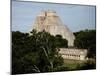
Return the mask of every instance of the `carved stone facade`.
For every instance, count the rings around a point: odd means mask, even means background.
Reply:
[[[69,48],[60,48],[59,54],[61,54],[61,55],[64,59],[68,59],[79,60],[86,60],[87,54],[87,49],[81,49]]]
[[[68,40],[68,46],[74,46],[74,40],[75,38],[73,34],[69,29],[68,27],[64,25],[55,11],[43,11],[45,12],[41,12],[36,18],[36,19],[34,26],[34,30],[35,29],[38,31],[43,31],[44,30],[50,33],[50,34],[55,36],[56,35],[62,35],[62,37]]]

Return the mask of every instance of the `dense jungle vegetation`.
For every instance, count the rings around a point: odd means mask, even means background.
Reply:
[[[47,32],[43,31],[42,32],[38,32],[35,30],[34,30],[29,33],[31,34],[27,33],[23,33],[18,31],[12,31],[12,74],[16,74],[33,73],[52,72],[63,71],[76,70],[80,70],[95,69],[96,67],[95,63],[93,62],[88,61],[80,65],[81,64],[77,64],[73,70],[73,66],[69,68],[67,64],[68,63],[65,63],[62,57],[58,54],[59,50],[59,48],[67,48],[68,46],[68,42],[65,38],[64,40],[61,35],[57,35],[55,36],[51,35]],[[96,59],[96,31],[94,30],[84,30],[86,31],[82,31],[74,33],[76,38],[74,43],[76,48],[84,48],[88,49],[88,57]]]

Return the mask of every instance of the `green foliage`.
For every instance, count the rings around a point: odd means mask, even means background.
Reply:
[[[74,33],[76,37],[75,41],[74,42],[75,47],[88,49],[88,57],[94,57],[95,59],[96,51],[96,30],[84,30],[86,31],[82,31],[75,33]]]
[[[96,60],[92,59],[90,59],[85,61],[71,60],[64,60],[64,65],[67,69],[67,71],[72,71],[79,70],[83,70],[96,69]]]
[[[30,35],[27,33],[23,33],[16,31],[18,32],[12,32],[12,73],[15,74],[31,73],[46,72],[57,71],[58,69],[60,70],[58,71],[63,70],[62,64],[63,66],[63,58],[59,55],[58,54],[59,49],[57,48],[61,47],[65,47],[65,43],[67,46],[67,40],[63,39],[61,36],[57,36],[55,37],[44,31],[40,32],[35,31],[37,30],[32,30],[34,31],[31,31]],[[61,67],[58,67],[59,66]]]
[[[96,62],[93,60],[87,60],[86,62],[82,64],[77,66],[77,70],[87,70],[92,69],[96,69]]]
[[[68,42],[65,38],[64,40],[61,35],[56,35],[55,38],[55,43],[57,47],[63,48],[67,48],[68,46]]]

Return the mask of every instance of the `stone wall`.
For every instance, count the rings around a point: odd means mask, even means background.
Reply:
[[[86,60],[87,53],[87,49],[82,49],[70,48],[60,48],[59,54],[61,54],[61,55],[64,59],[68,59],[79,60]]]

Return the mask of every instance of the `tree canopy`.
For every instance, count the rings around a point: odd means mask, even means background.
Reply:
[[[37,30],[33,30],[29,33],[23,33],[18,31],[12,32],[12,74],[17,74],[32,73],[36,73],[59,71],[63,71],[72,70],[70,69],[66,66],[64,64],[63,58],[58,54],[59,50],[59,48],[67,48],[68,46],[68,41],[65,39],[60,35],[58,35],[54,36],[49,33],[44,31],[40,32],[35,31]],[[94,58],[96,54],[96,31],[94,30],[84,30],[86,31],[82,31],[74,33],[76,38],[74,42],[75,47],[80,48],[84,48],[88,49],[88,57],[92,57]],[[83,66],[79,66],[79,64],[75,69],[75,70],[90,69],[94,69],[95,67],[94,60],[93,63],[89,62],[86,62]]]
[[[76,38],[74,42],[75,47],[79,48],[83,48],[88,49],[88,57],[95,57],[96,53],[96,30],[86,30],[82,31],[74,33],[76,37]]]
[[[55,37],[44,31],[40,32],[35,31],[37,30],[32,30],[30,34],[26,33],[23,33],[18,31],[14,32],[12,32],[12,73],[15,74],[31,73],[46,72],[56,71],[60,70],[59,71],[63,70],[63,58],[58,54],[59,48],[60,47],[66,46],[64,45],[65,43],[67,48],[67,40],[63,39],[60,35],[58,35]],[[61,44],[60,42],[61,40]]]

